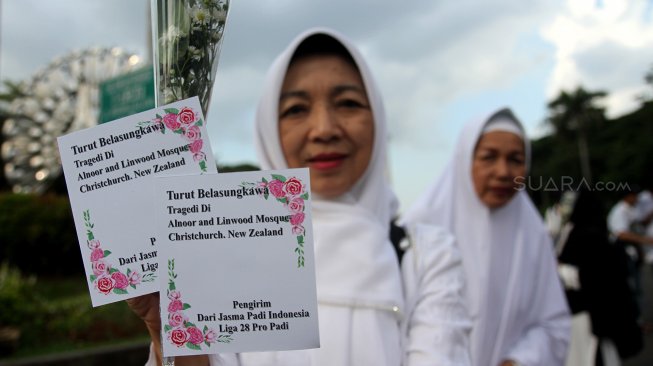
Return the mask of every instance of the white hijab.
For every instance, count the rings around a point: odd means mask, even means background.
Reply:
[[[257,152],[262,169],[281,169],[288,168],[280,144],[278,129],[278,106],[281,87],[291,59],[298,46],[310,36],[318,34],[328,35],[339,42],[348,50],[356,64],[363,80],[374,118],[374,145],[371,160],[364,174],[351,190],[336,200],[323,199],[314,194],[312,208],[315,244],[317,293],[320,304],[392,309],[403,305],[400,277],[397,259],[389,239],[389,223],[395,213],[397,202],[386,178],[386,126],[384,108],[376,85],[365,62],[355,47],[343,36],[329,29],[315,28],[307,31],[295,38],[282,54],[277,58],[269,70],[256,116],[256,132]]]
[[[404,225],[411,225],[418,222],[429,223],[446,228],[454,234],[461,251],[467,282],[467,297],[469,310],[474,322],[471,344],[472,361],[476,365],[496,365],[504,359],[517,354],[517,360],[525,364],[548,364],[535,361],[548,356],[534,354],[533,349],[517,350],[520,338],[524,340],[524,348],[535,348],[525,344],[528,340],[526,334],[528,329],[538,327],[542,322],[557,319],[562,321],[552,340],[546,334],[541,336],[552,348],[546,351],[553,355],[549,360],[557,360],[566,353],[565,326],[566,304],[555,271],[552,245],[541,218],[525,191],[520,191],[503,207],[491,210],[480,201],[474,189],[471,174],[473,156],[476,145],[482,134],[491,130],[504,130],[521,136],[525,147],[527,168],[530,162],[530,145],[521,124],[509,109],[505,108],[468,123],[461,134],[453,157],[437,181],[415,205],[408,210],[401,220]],[[506,121],[512,121],[512,126],[506,127]],[[488,124],[496,119],[502,122]]]

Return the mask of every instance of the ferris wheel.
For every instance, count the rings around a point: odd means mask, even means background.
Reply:
[[[77,130],[97,125],[99,110],[99,83],[105,80],[133,70],[142,66],[140,58],[119,48],[90,48],[79,51],[74,51],[55,59],[48,65],[34,74],[31,79],[22,86],[25,96],[14,99],[9,106],[10,118],[6,120],[2,129],[4,140],[1,149],[5,176],[15,193],[43,193],[51,183],[61,175],[61,162],[56,141],[57,137]]]

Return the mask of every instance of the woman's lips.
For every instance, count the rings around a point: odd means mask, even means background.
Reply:
[[[515,189],[514,187],[494,187],[490,188],[491,193],[492,191],[495,195],[504,196],[508,196],[513,194]]]
[[[346,156],[345,154],[335,153],[322,153],[314,156],[308,159],[309,167],[320,170],[326,170],[333,169],[339,167],[343,163]]]

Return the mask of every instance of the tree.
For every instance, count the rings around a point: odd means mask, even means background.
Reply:
[[[582,176],[589,182],[593,181],[590,163],[590,154],[587,139],[588,135],[588,131],[599,125],[605,120],[604,109],[595,105],[596,99],[605,97],[607,93],[603,91],[588,92],[580,86],[573,92],[562,91],[559,96],[548,104],[550,115],[546,120],[554,129],[554,134],[558,139],[567,140],[575,138],[577,143]]]

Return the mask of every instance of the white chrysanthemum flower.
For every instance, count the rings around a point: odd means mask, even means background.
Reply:
[[[192,59],[196,60],[200,60],[204,54],[204,51],[193,46],[189,46],[188,52]]]
[[[211,19],[211,15],[208,10],[205,9],[200,7],[195,6],[191,10],[192,14],[192,18],[194,22],[199,24],[204,25],[209,23]]]
[[[216,20],[218,22],[225,22],[226,20],[227,12],[224,10],[220,8],[216,7],[217,8],[213,8],[212,13],[212,18]]]
[[[172,43],[177,41],[182,37],[186,35],[177,27],[173,25],[170,25],[167,30],[162,36],[160,40],[161,43]]]

